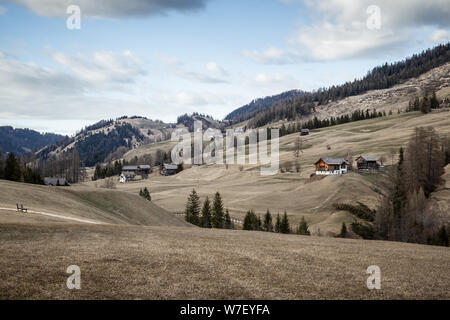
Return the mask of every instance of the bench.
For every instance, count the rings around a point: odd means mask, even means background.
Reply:
[[[27,213],[28,208],[24,208],[22,203],[21,205],[20,203],[20,207],[18,203],[16,203],[17,211],[19,211]]]

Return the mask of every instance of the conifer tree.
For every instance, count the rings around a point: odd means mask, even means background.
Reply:
[[[339,236],[339,237],[344,238],[346,237],[347,233],[347,228],[345,222],[343,222],[342,225],[341,230]]]
[[[279,214],[277,214],[276,222],[275,227],[275,232],[280,233],[281,231],[281,219]]]
[[[10,152],[7,157],[5,163],[4,174],[4,178],[7,180],[16,181],[20,181],[21,179],[21,170],[20,166],[19,161],[20,160],[15,157],[14,153]]]
[[[286,211],[285,211],[281,220],[280,231],[282,233],[290,233],[290,226]]]
[[[310,233],[308,229],[309,228],[308,224],[305,219],[306,218],[302,217],[300,222],[297,228],[296,233],[300,235],[310,235]]]
[[[227,208],[225,211],[225,226],[223,226],[227,229],[232,229],[234,228],[233,223],[231,220],[230,213],[229,215],[229,211]]]
[[[193,189],[189,197],[186,205],[185,216],[186,221],[192,224],[197,225],[199,224],[200,202],[199,197],[195,190],[196,189]]]
[[[209,197],[206,197],[205,201],[204,201],[201,213],[200,224],[201,227],[206,228],[212,228],[211,219],[212,218],[211,213],[211,205],[209,199]]]
[[[258,219],[253,210],[251,208],[246,214],[243,225],[243,230],[258,230]]]
[[[3,162],[3,153],[1,149],[0,150],[0,179],[3,179],[4,175]]]
[[[445,225],[442,225],[440,229],[439,230],[438,234],[437,245],[445,246],[449,246],[449,237],[447,233]]]
[[[212,226],[215,228],[223,228],[223,222],[224,214],[223,203],[219,192],[216,192],[213,203],[212,214]]]
[[[269,209],[267,209],[267,211],[264,217],[263,224],[263,230],[268,232],[272,232],[273,230],[272,216],[271,215]]]

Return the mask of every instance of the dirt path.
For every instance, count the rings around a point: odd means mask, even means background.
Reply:
[[[31,213],[43,215],[57,218],[75,221],[84,223],[93,224],[103,224],[102,222],[98,222],[98,221],[84,219],[80,218],[70,217],[65,216],[52,213],[29,210],[28,209],[27,213]],[[0,207],[0,210],[15,211],[17,211],[17,209],[11,208],[4,208]]]

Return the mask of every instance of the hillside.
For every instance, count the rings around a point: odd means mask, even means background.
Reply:
[[[250,111],[244,112],[245,109],[239,108],[227,116],[227,119],[233,120],[237,123],[248,119],[250,127],[259,127],[280,120],[295,120],[300,117],[309,116],[315,112],[317,107],[333,109],[333,104],[349,97],[357,97],[371,91],[378,91],[400,85],[409,80],[418,78],[422,75],[432,70],[440,67],[450,62],[450,42],[427,50],[421,53],[397,62],[376,67],[371,70],[361,79],[356,79],[351,82],[326,88],[320,88],[319,90],[298,95],[285,99],[275,99],[273,104],[267,104],[256,113]],[[408,93],[413,97],[418,93],[416,88]],[[421,90],[426,90],[433,89],[420,84]],[[437,77],[433,79],[435,81],[434,86],[441,80]],[[371,107],[377,107],[373,103]]]
[[[65,137],[57,134],[49,133],[40,133],[34,130],[26,129],[14,128],[10,126],[0,126],[0,149],[3,153],[7,153],[12,152],[17,155],[20,155],[34,151],[47,145],[53,144],[63,139]]]
[[[79,219],[85,219],[89,221],[112,224],[168,226],[189,226],[185,222],[175,217],[170,213],[154,204],[140,197],[136,194],[125,193],[101,188],[90,188],[80,185],[69,187],[51,187],[12,182],[0,180],[0,207],[12,209],[8,210],[0,209],[0,219],[12,219],[18,222],[29,218],[48,219],[34,212],[17,218],[16,203],[21,203],[31,211],[49,213]],[[59,222],[64,222],[64,219],[55,219]]]
[[[129,226],[38,223],[2,223],[0,235],[1,248],[0,265],[0,299],[450,299],[450,274],[447,269],[450,256],[449,248],[393,242],[327,238],[232,230],[209,230],[196,228],[138,227]],[[74,264],[79,266],[81,271],[81,290],[68,290],[65,285],[68,275],[65,271],[67,267]],[[367,275],[366,270],[369,265],[378,265],[381,270],[381,290],[368,290],[366,286]]]
[[[269,96],[262,98],[255,99],[249,103],[241,107],[236,109],[230,113],[225,117],[225,120],[232,120],[234,123],[246,120],[252,117],[260,111],[267,109],[276,104],[286,100],[295,98],[295,97],[304,95],[306,92],[299,90],[291,90],[275,95]]]
[[[330,176],[318,181],[309,181],[309,175],[314,172],[314,162],[321,157],[343,157],[349,151],[355,157],[361,154],[371,154],[377,158],[384,157],[386,166],[398,160],[390,154],[393,149],[396,155],[400,146],[405,146],[415,127],[422,126],[433,126],[441,136],[450,135],[450,109],[441,109],[425,115],[416,112],[397,114],[390,116],[344,124],[312,131],[310,135],[302,137],[303,143],[303,151],[300,156],[301,173],[279,173],[273,176],[261,176],[257,166],[245,165],[242,172],[237,165],[223,166],[202,166],[185,170],[177,175],[169,177],[161,176],[156,172],[147,180],[117,186],[118,190],[136,193],[145,186],[149,188],[153,201],[160,206],[172,212],[183,212],[188,195],[194,187],[203,201],[207,195],[211,197],[218,190],[224,199],[224,205],[229,208],[232,217],[242,220],[247,210],[254,209],[257,214],[263,215],[268,208],[274,215],[287,211],[291,224],[296,225],[303,215],[307,219],[313,233],[325,235],[329,232],[338,233],[342,221],[349,222],[353,221],[353,216],[343,211],[336,211],[331,204],[338,202],[354,203],[355,198],[373,208],[378,204],[379,195],[376,191],[382,175],[364,175],[353,173],[341,176]],[[294,159],[293,152],[298,133],[280,137],[280,167],[292,166]],[[157,148],[170,150],[170,142],[155,146],[150,145],[133,150],[133,155],[155,152]]]
[[[177,127],[172,124],[166,124],[160,121],[156,121],[142,117],[122,117],[115,120],[103,120],[96,123],[83,129],[74,136],[54,145],[48,146],[40,150],[36,154],[38,158],[47,158],[76,148],[79,154],[80,158],[86,166],[93,166],[98,163],[121,158],[124,153],[139,146],[165,140],[170,138],[170,133]]]

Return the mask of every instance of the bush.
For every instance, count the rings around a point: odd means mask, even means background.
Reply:
[[[334,203],[333,206],[336,210],[341,210],[350,212],[358,218],[371,222],[375,221],[376,210],[373,210],[368,207],[364,204],[360,202],[357,202],[357,206],[353,205],[341,203]]]
[[[356,234],[360,236],[364,239],[374,239],[375,231],[373,227],[373,226],[367,224],[363,224],[356,221],[354,221],[351,225],[352,231]]]

